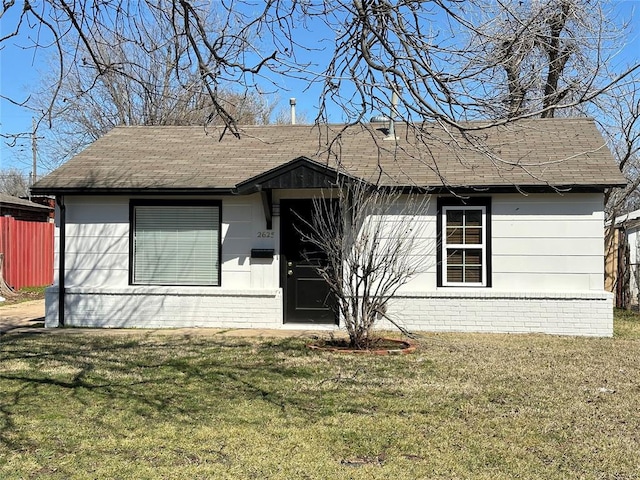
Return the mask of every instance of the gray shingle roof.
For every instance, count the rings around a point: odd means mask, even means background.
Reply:
[[[227,133],[220,138],[223,128],[183,127],[117,127],[36,184],[33,191],[42,193],[89,191],[176,190],[206,190],[229,189],[246,180],[302,156],[334,168],[337,162],[351,175],[386,185],[474,187],[545,187],[550,186],[599,187],[622,185],[625,181],[592,119],[573,119],[532,119],[505,126],[470,131],[465,135],[433,125],[427,127],[420,136],[400,125],[396,125],[397,141],[385,139],[385,133],[377,129],[380,125],[350,127],[343,131],[341,126],[272,125],[243,127],[240,140]],[[470,127],[480,126],[471,122]]]

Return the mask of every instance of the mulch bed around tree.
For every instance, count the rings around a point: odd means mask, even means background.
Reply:
[[[418,346],[406,340],[393,339],[380,337],[382,338],[373,338],[367,348],[361,349],[357,349],[350,346],[348,339],[333,339],[315,342],[306,346],[313,350],[341,353],[366,354],[381,355],[407,354],[413,353]]]

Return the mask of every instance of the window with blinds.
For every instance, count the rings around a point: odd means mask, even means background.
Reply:
[[[448,199],[440,204],[439,209],[438,234],[439,286],[490,286],[488,265],[489,261],[489,201],[485,199],[468,200],[467,204],[454,204],[458,201]]]
[[[167,205],[139,205],[132,205],[133,224],[132,233],[132,271],[131,280],[133,284],[164,285],[197,285],[218,286],[220,282],[220,204],[212,205],[175,204]]]

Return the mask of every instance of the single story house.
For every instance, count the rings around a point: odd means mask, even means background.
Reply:
[[[396,123],[393,136],[385,125],[332,126],[279,125],[242,127],[240,139],[218,127],[117,127],[58,169],[36,183],[32,192],[57,196],[58,254],[57,282],[46,293],[46,325],[109,327],[338,328],[340,320],[325,308],[326,290],[302,263],[299,242],[290,226],[298,211],[308,210],[309,200],[335,185],[337,168],[352,177],[380,185],[424,192],[432,200],[419,216],[431,226],[422,241],[431,244],[432,265],[402,287],[389,306],[388,315],[410,330],[499,332],[543,332],[557,334],[608,336],[612,334],[612,294],[604,290],[604,190],[625,182],[592,119],[531,119],[490,129],[470,122],[466,135],[435,124],[418,134]]]
[[[605,238],[605,290],[612,292],[615,296],[615,305],[620,308],[629,308],[640,305],[640,209],[616,217],[614,221],[606,223]]]

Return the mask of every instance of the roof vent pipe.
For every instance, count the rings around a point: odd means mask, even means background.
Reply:
[[[377,115],[370,118],[370,123],[377,124],[381,124],[385,123],[389,121],[389,119],[387,116],[383,115]]]
[[[295,109],[296,105],[296,98],[290,98],[290,101],[289,99],[291,109],[290,111],[291,121],[291,125],[295,125],[296,123],[296,113]]]
[[[397,138],[395,134],[395,119],[397,115],[397,111],[398,97],[397,88],[394,86],[392,91],[391,104],[389,123],[388,134],[385,140],[396,140]]]

